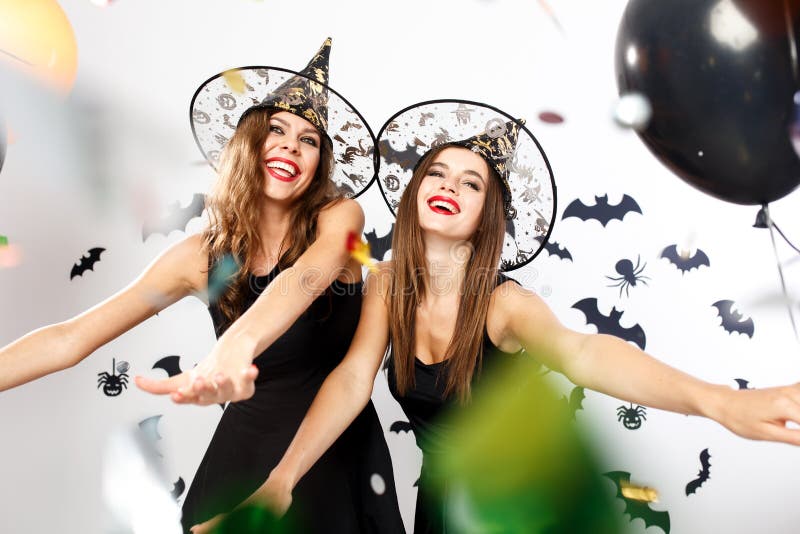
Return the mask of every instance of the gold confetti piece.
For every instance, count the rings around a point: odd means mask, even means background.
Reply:
[[[368,243],[363,242],[359,236],[355,232],[351,232],[348,234],[346,246],[352,257],[368,268],[372,272],[377,272],[377,261],[371,257],[370,247]]]
[[[245,91],[245,84],[244,80],[242,76],[238,70],[226,70],[222,75],[225,81],[230,88],[235,92],[240,94]]]
[[[658,502],[658,494],[656,490],[652,488],[634,485],[627,481],[622,480],[621,483],[621,492],[623,497],[643,502]]]

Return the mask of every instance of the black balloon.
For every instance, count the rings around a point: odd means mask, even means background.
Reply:
[[[794,190],[800,182],[800,161],[791,144],[789,130],[793,117],[793,95],[798,90],[797,35],[800,31],[800,0],[629,0],[618,31],[615,56],[617,82],[620,94],[638,92],[647,97],[653,107],[649,125],[637,134],[662,163],[688,183],[720,199],[741,204],[763,204],[779,199]]]

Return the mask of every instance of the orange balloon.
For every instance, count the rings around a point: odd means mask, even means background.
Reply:
[[[0,62],[22,71],[49,85],[63,94],[67,94],[73,86],[77,69],[77,45],[73,29],[65,13],[55,0],[0,0]]]

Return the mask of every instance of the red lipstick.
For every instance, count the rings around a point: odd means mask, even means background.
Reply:
[[[268,173],[275,179],[286,182],[292,182],[300,175],[300,168],[292,161],[284,158],[276,157],[265,160],[265,165]],[[293,173],[290,177],[281,173],[287,171],[284,169],[279,169],[283,172],[277,172],[278,168],[274,168],[267,165],[272,162],[279,162],[288,166],[292,169]]]
[[[460,206],[456,201],[448,197],[439,195],[429,198],[427,204],[431,210],[437,213],[447,215],[452,215],[460,213]],[[450,210],[438,205],[432,205],[436,202],[445,204],[451,207]]]

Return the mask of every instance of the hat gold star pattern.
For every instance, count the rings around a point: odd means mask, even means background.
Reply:
[[[466,148],[479,155],[492,167],[501,179],[506,212],[511,219],[511,189],[508,182],[509,170],[509,161],[513,159],[516,149],[520,125],[524,125],[525,120],[500,122],[493,120],[491,124],[487,124],[486,131],[464,140],[452,142],[452,144]]]
[[[401,110],[385,123],[378,135],[379,168],[378,179],[381,192],[393,215],[417,165],[423,156],[432,149],[444,145],[462,146],[479,155],[496,171],[502,182],[506,215],[506,229],[501,258],[500,270],[509,271],[522,267],[531,261],[547,243],[556,215],[556,184],[546,155],[533,135],[525,126],[525,122],[489,105],[465,100],[448,99],[423,102]]]
[[[290,78],[264,99],[261,104],[250,109],[265,108],[274,108],[290,112],[307,120],[323,133],[327,135],[327,120],[328,94],[326,87],[328,82],[330,49],[332,40],[328,38],[305,68],[296,75]]]
[[[328,85],[331,42],[329,37],[304,69],[299,72],[273,66],[250,66],[227,70],[208,79],[195,91],[190,108],[190,122],[195,139],[206,160],[216,169],[222,151],[244,114],[256,109],[268,109],[290,112],[307,120],[332,142],[335,164],[331,178],[341,193],[352,199],[362,193],[372,181],[375,173],[374,151],[375,143],[373,132],[361,114],[341,95]],[[234,72],[243,90],[234,90],[225,79],[230,77]]]

